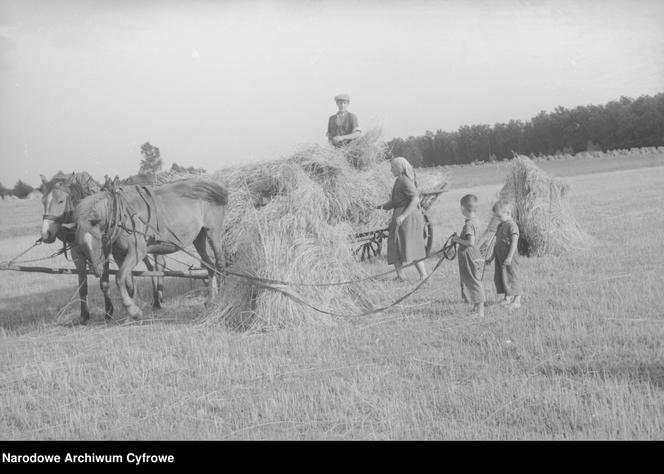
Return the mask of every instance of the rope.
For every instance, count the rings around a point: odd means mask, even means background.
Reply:
[[[483,259],[482,266],[482,270],[480,280],[483,280],[487,264],[486,262],[489,252],[493,253],[493,247],[495,244],[496,235],[494,234],[490,240],[486,242],[485,253],[480,252],[480,256],[481,255]]]
[[[172,245],[218,274],[233,276],[255,282],[274,285],[284,286],[307,287],[324,287],[345,286],[349,285],[377,279],[387,276],[396,272],[396,269],[390,270],[358,279],[326,283],[311,283],[293,282],[274,279],[255,277],[244,273],[240,273],[225,269],[217,269],[207,264],[198,256],[194,254],[182,246],[174,242],[159,239],[158,242]],[[431,259],[441,254],[448,260],[453,260],[456,256],[456,244],[451,245],[451,235],[442,248],[426,257],[414,261],[401,267],[402,269],[414,266],[421,262]],[[141,235],[145,237],[149,237],[147,233],[139,231],[135,229],[130,229],[123,225],[118,226],[126,232]],[[136,215],[144,225],[149,226],[141,217]],[[166,225],[166,228],[171,234],[177,238],[177,237]],[[176,261],[173,257],[169,257]]]
[[[65,253],[72,248],[66,244],[63,244],[63,247],[57,251],[52,253],[45,257],[36,258],[27,260],[22,260],[17,262],[17,259],[23,254],[27,253],[27,251],[16,257],[7,263],[7,267],[17,263],[19,264],[32,263],[49,259],[54,258],[60,255],[67,254]],[[27,250],[30,250],[36,246],[34,245]]]
[[[261,278],[224,269],[219,269],[205,262],[198,256],[184,248],[184,244],[179,238],[169,227],[165,226],[166,230],[178,240],[182,245],[169,241],[160,240],[160,242],[172,245],[199,262],[210,271],[221,276],[228,275],[250,281],[256,286],[279,293],[317,312],[336,317],[363,317],[381,312],[399,304],[420,289],[431,277],[445,260],[453,260],[456,256],[456,245],[451,239],[457,234],[452,234],[447,240],[441,250],[430,256],[407,265],[410,266],[437,255],[441,255],[432,272],[419,282],[415,288],[388,305],[365,312],[351,315],[332,312],[318,307],[308,302],[299,296],[273,285],[288,286],[324,287],[345,285],[377,278],[395,272],[394,270],[356,280],[341,282],[318,284],[295,284],[291,282],[285,282],[278,280]],[[114,215],[118,217],[122,215],[117,212],[119,202],[124,201],[123,206],[131,212],[132,225],[133,229],[127,228],[119,219],[115,219],[114,226],[110,228],[112,238],[107,241],[110,246],[118,235],[117,229],[121,229],[131,234],[138,234],[148,237],[147,233],[136,230],[133,217],[137,218],[149,229],[156,230],[150,223],[144,221],[126,200],[119,189],[112,193],[115,211]]]
[[[282,289],[260,283],[255,283],[257,286],[280,293],[305,306],[317,312],[328,315],[340,318],[357,318],[364,317],[385,311],[399,304],[411,296],[421,288],[431,277],[438,269],[443,262],[448,259],[447,254],[442,250],[442,255],[431,272],[423,279],[409,292],[403,295],[393,302],[388,305],[364,312],[356,314],[347,314],[337,313],[322,309],[287,291]],[[454,256],[456,256],[456,244],[452,244],[455,248]],[[449,237],[448,242],[451,240],[452,236]]]
[[[363,317],[382,312],[399,304],[417,292],[431,277],[445,260],[453,260],[456,256],[456,244],[451,241],[456,234],[452,234],[445,243],[442,249],[425,258],[414,261],[401,268],[406,268],[439,255],[441,255],[433,270],[410,291],[388,305],[358,314],[347,314],[337,313],[320,308],[308,302],[301,297],[286,290],[272,285],[287,286],[326,287],[353,284],[382,277],[393,273],[397,270],[392,270],[360,279],[341,282],[315,284],[287,282],[273,279],[260,278],[223,269],[218,269],[208,264],[182,246],[170,241],[160,241],[174,246],[186,254],[198,261],[209,270],[219,275],[228,275],[251,281],[255,286],[279,293],[317,312],[336,317]],[[111,245],[122,230],[135,235],[140,234],[147,238],[146,233],[133,229],[129,229],[120,222],[120,217],[123,213],[122,209],[126,207],[131,211],[133,211],[129,204],[118,199],[120,192],[111,193],[113,197],[112,223],[109,227],[111,231],[111,238],[105,239],[107,245]],[[19,258],[41,243],[39,238],[33,245],[10,261],[7,266],[10,267]],[[21,262],[24,263],[52,258],[65,252],[67,248],[66,244],[62,249],[47,257]],[[148,227],[152,227],[149,223],[145,223],[135,212],[130,218],[135,216]],[[167,228],[169,232],[177,238],[173,232]]]
[[[441,250],[436,253],[442,255],[431,272],[423,279],[410,291],[388,305],[364,312],[356,314],[345,314],[332,312],[318,307],[312,304],[300,297],[286,290],[264,283],[270,279],[262,279],[241,274],[236,274],[232,272],[220,271],[212,267],[199,259],[208,269],[216,273],[221,274],[225,273],[252,281],[255,286],[279,293],[317,312],[339,318],[359,318],[385,311],[397,305],[411,296],[421,288],[431,277],[445,260],[453,260],[456,256],[456,245],[452,240],[456,233],[450,236]],[[194,258],[196,257],[184,249],[180,249]]]
[[[9,265],[13,264],[16,260],[27,253],[35,247],[41,244],[43,239],[39,238],[27,249],[9,261],[8,265]]]

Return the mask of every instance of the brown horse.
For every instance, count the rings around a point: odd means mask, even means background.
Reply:
[[[75,241],[84,252],[97,276],[103,275],[103,269],[111,250],[119,266],[116,282],[122,296],[123,304],[132,318],[139,320],[143,313],[133,300],[132,270],[148,253],[158,255],[173,253],[193,243],[202,260],[208,268],[209,301],[215,298],[220,280],[216,277],[222,269],[223,256],[222,249],[223,223],[228,196],[226,189],[213,181],[188,179],[153,187],[147,186],[113,187],[107,190],[85,198],[76,207],[74,214],[76,229]],[[206,243],[210,244],[214,257],[214,263],[207,253]]]
[[[53,243],[56,239],[61,241],[64,245],[71,244],[71,256],[78,272],[80,308],[80,323],[85,324],[89,319],[87,273],[86,259],[79,246],[75,245],[74,220],[73,212],[76,205],[84,198],[100,191],[102,187],[86,172],[68,174],[58,173],[50,181],[41,175],[44,191],[42,201],[44,208],[44,213],[42,223],[41,238],[44,243]],[[104,296],[105,306],[105,318],[110,319],[113,313],[113,306],[109,296],[110,283],[107,266],[100,280],[100,287]],[[163,286],[160,280],[153,278],[153,303],[154,307],[160,308],[163,297]],[[148,270],[158,269],[164,266],[162,261],[155,259],[155,266],[146,258],[144,262]]]

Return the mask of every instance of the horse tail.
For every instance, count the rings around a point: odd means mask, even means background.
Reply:
[[[220,184],[216,182],[208,180],[196,180],[187,191],[184,196],[195,199],[201,199],[212,202],[218,205],[223,206],[227,205],[228,201],[228,192],[226,188]]]

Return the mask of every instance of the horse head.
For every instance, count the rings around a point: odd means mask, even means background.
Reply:
[[[93,271],[97,277],[101,276],[103,272],[104,263],[109,250],[106,233],[108,225],[108,216],[107,205],[108,199],[112,199],[111,194],[105,192],[89,196],[80,201],[74,212],[73,225],[75,229],[75,242],[83,252],[87,259],[90,263]]]
[[[42,223],[41,236],[43,243],[52,243],[56,238],[58,233],[64,228],[68,228],[72,221],[73,204],[70,195],[70,188],[75,176],[73,172],[67,180],[57,180],[53,182],[49,182],[43,175],[40,175],[44,188],[44,193],[42,198],[42,202],[44,209],[44,213]]]
[[[42,242],[51,243],[58,237],[64,240],[70,240],[72,235],[63,235],[63,231],[72,231],[74,226],[73,221],[73,211],[80,200],[100,190],[100,185],[87,172],[73,173],[67,177],[60,172],[50,181],[40,174],[44,190],[42,200],[44,211],[42,226]]]

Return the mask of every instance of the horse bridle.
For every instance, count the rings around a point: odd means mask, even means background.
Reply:
[[[58,215],[50,214],[44,214],[42,218],[44,220],[49,220],[59,224],[65,223],[69,223],[73,221],[73,209],[69,192],[62,190],[66,195],[66,200],[65,209],[62,214]]]
[[[65,189],[60,188],[67,198],[65,209],[61,215],[44,214],[42,218],[44,220],[49,220],[59,224],[65,223],[69,223],[73,222],[73,214],[74,210],[71,198],[70,189],[65,190]],[[88,176],[85,184],[79,182],[80,186],[85,186],[89,185],[90,181],[94,181],[91,176]]]

